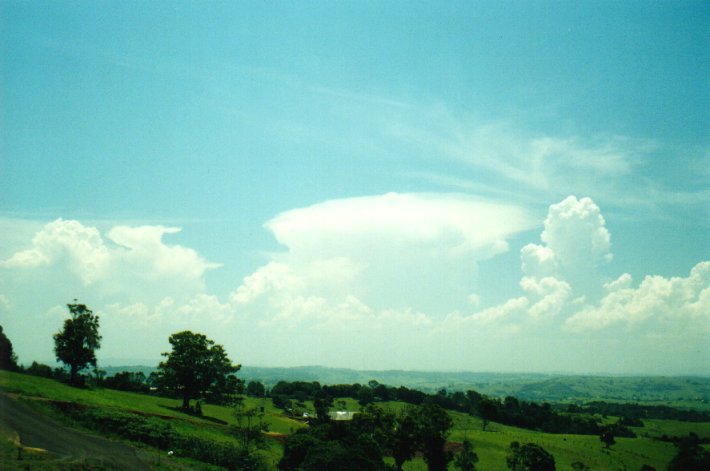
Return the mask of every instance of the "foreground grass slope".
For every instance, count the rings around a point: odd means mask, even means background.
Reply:
[[[465,438],[471,440],[480,459],[479,470],[506,470],[505,457],[511,441],[538,443],[555,457],[558,469],[571,469],[572,463],[581,462],[593,469],[605,470],[624,469],[637,470],[646,464],[663,470],[675,453],[675,447],[670,443],[656,440],[663,435],[686,435],[691,431],[702,437],[710,437],[710,423],[694,423],[660,420],[645,420],[645,427],[634,429],[639,438],[617,438],[617,443],[607,450],[596,436],[546,434],[492,423],[484,431],[481,419],[457,412],[449,412],[455,424],[448,440],[459,443]],[[49,401],[71,402],[117,414],[134,414],[168,426],[181,435],[228,443],[235,443],[228,427],[236,421],[231,407],[203,405],[203,417],[187,415],[179,409],[180,400],[105,389],[76,389],[53,380],[0,371],[0,391],[26,399],[37,407]],[[247,398],[247,407],[264,407],[265,419],[271,431],[276,434],[289,434],[306,425],[285,416],[266,399]],[[270,449],[265,453],[269,463],[274,469],[281,453],[281,444],[275,439],[270,441]],[[6,435],[1,452],[4,459],[10,459],[14,450]],[[336,407],[340,406],[349,410],[357,410],[357,404],[350,399],[335,402]],[[406,470],[414,471],[427,468],[420,459],[407,464]],[[381,403],[382,408],[397,410],[407,406],[400,402]],[[54,469],[47,462],[48,469]]]

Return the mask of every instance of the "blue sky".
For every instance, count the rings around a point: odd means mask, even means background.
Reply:
[[[158,359],[170,333],[186,328],[208,333],[242,363],[279,366],[319,364],[365,368],[568,371],[587,372],[705,373],[710,356],[710,297],[708,97],[710,8],[706,2],[494,2],[296,2],[2,2],[0,15],[0,321],[23,361],[52,360],[51,336],[66,315],[64,304],[78,297],[101,315],[104,340],[101,361]]]

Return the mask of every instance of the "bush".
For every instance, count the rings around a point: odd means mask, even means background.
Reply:
[[[129,413],[86,407],[73,403],[58,402],[52,404],[54,408],[87,428],[133,441],[140,442],[150,446],[164,450],[172,450],[178,455],[192,458],[207,463],[232,469],[261,471],[267,469],[260,456],[251,453],[247,450],[228,443],[221,443],[190,436],[185,436],[176,432],[166,423],[156,418],[144,417]]]
[[[508,468],[514,471],[555,471],[555,462],[554,457],[540,446],[532,443],[527,443],[521,446],[517,441],[510,444],[510,452],[506,459]]]
[[[47,378],[53,378],[54,374],[52,369],[50,366],[33,361],[31,365],[25,371],[26,373],[31,375],[36,376]]]

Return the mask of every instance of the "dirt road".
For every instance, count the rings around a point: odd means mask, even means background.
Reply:
[[[35,411],[20,401],[11,398],[4,394],[0,393],[0,426],[18,433],[22,446],[41,448],[58,455],[86,460],[90,462],[99,463],[107,468],[131,470],[147,470],[151,469],[136,455],[136,450],[129,446],[93,435],[69,428]]]

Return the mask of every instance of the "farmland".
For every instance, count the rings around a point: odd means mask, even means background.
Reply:
[[[135,422],[152,431],[158,430],[174,440],[181,437],[188,440],[219,444],[228,447],[238,445],[232,429],[236,421],[233,407],[207,404],[202,405],[202,417],[181,412],[178,399],[99,388],[89,389],[73,388],[54,380],[3,371],[0,375],[0,387],[3,393],[41,413],[59,419],[72,426],[95,431],[97,427],[87,417],[120,417],[129,422]],[[662,470],[675,454],[675,446],[670,442],[657,440],[663,436],[682,436],[692,432],[703,438],[710,438],[710,422],[695,423],[670,420],[645,420],[642,427],[633,427],[636,438],[617,438],[614,446],[607,450],[595,435],[551,434],[491,422],[484,430],[482,418],[456,411],[447,411],[454,423],[447,440],[454,444],[469,439],[479,457],[479,469],[506,469],[505,460],[510,442],[537,443],[553,455],[558,469],[571,469],[572,463],[583,463],[591,469],[640,469],[644,464]],[[270,469],[275,469],[282,452],[283,437],[307,426],[304,422],[288,417],[267,398],[248,398],[244,399],[247,407],[263,410],[263,420],[268,428],[266,447],[258,451]],[[209,467],[181,456],[167,457],[167,449],[157,441],[129,439],[119,423],[114,430],[102,430],[103,434],[137,448],[142,459],[154,469],[165,469],[170,466]],[[13,464],[17,457],[12,432],[6,430],[2,457],[4,464]],[[346,398],[334,400],[334,407],[355,411],[360,408],[356,400]],[[409,406],[399,401],[377,403],[384,410],[396,412]],[[421,458],[405,462],[405,470],[427,469]],[[62,469],[62,462],[45,459],[36,460],[48,469]],[[313,413],[313,402],[303,401],[304,410]],[[25,461],[41,455],[30,450],[25,453]],[[611,416],[600,420],[612,421]]]

